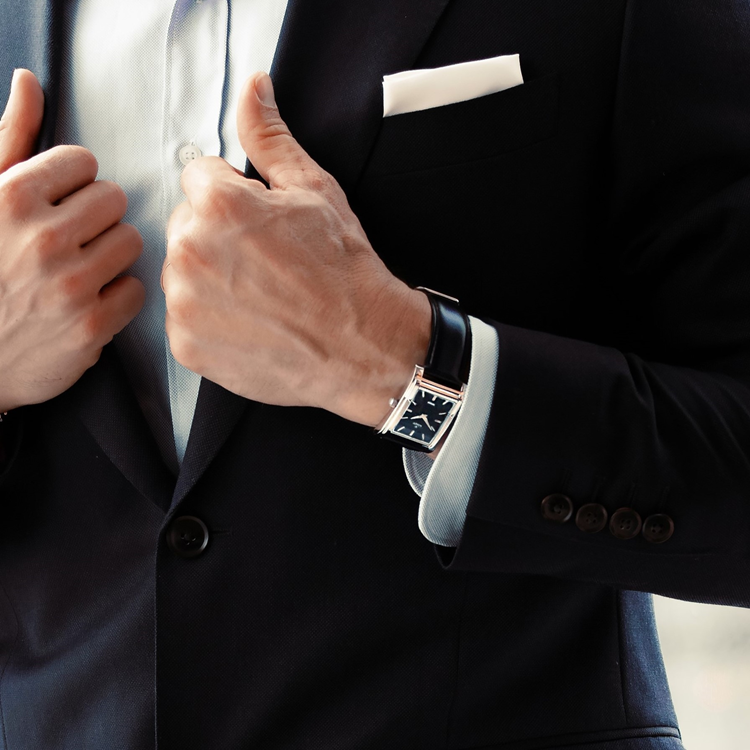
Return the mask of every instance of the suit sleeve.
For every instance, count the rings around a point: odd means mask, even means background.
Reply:
[[[2,417],[2,422],[0,422],[0,485],[3,483],[15,462],[18,454],[23,433],[23,426],[24,422],[23,415],[24,409],[20,408],[12,411]]]
[[[739,0],[675,3],[664,0],[630,0],[624,31],[610,153],[602,153],[612,164],[611,212],[608,230],[600,239],[612,275],[591,282],[611,285],[613,347],[487,321],[498,332],[499,352],[496,385],[483,447],[460,541],[455,548],[435,548],[446,569],[551,576],[705,602],[750,606],[750,8]],[[642,534],[620,539],[608,522],[597,534],[582,530],[577,511],[589,503],[606,509],[609,520],[619,508],[631,508],[642,519],[669,516],[675,529],[669,540],[655,544]],[[569,518],[546,519],[542,503],[551,495],[565,496],[573,507]]]

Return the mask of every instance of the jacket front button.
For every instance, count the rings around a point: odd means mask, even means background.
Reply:
[[[573,509],[573,504],[569,497],[562,494],[551,494],[543,499],[541,506],[542,514],[545,519],[553,522],[564,523],[568,521],[572,515]]]
[[[576,524],[579,529],[587,533],[597,533],[604,529],[607,523],[608,518],[608,514],[604,506],[597,503],[591,503],[583,506],[579,509],[576,515]]]
[[[621,508],[612,515],[610,523],[610,531],[616,538],[626,540],[632,539],[640,533],[642,525],[641,517],[637,512],[630,508]]]
[[[187,558],[192,558],[202,554],[208,545],[209,535],[208,528],[199,518],[191,516],[181,516],[172,522],[166,534],[167,545],[171,552],[180,557]]]
[[[657,544],[665,542],[671,538],[674,531],[674,523],[670,516],[663,514],[656,514],[648,517],[644,522],[642,533],[644,538],[651,543]]]

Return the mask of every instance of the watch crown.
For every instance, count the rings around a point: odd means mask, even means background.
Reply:
[[[390,407],[394,408],[398,403],[398,400],[394,398],[389,399],[389,403]]]

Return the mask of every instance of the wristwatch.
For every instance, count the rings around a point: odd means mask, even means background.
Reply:
[[[393,441],[412,450],[430,452],[435,448],[454,420],[463,402],[470,364],[471,346],[471,332],[468,316],[461,308],[457,299],[424,287],[415,287],[427,295],[432,309],[432,332],[426,360],[423,366],[417,364],[410,382],[400,399],[390,399],[392,411],[375,430],[379,436]]]

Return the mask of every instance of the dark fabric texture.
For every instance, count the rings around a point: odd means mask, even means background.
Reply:
[[[502,750],[681,750],[659,649],[649,592],[719,604],[749,605],[750,382],[750,127],[750,9],[738,0],[493,1],[487,0],[291,0],[272,72],[281,113],[302,145],[342,183],[378,254],[401,279],[458,297],[467,311],[496,327],[501,344],[497,388],[464,532],[457,549],[435,548],[417,530],[418,500],[406,482],[399,447],[376,438],[371,430],[318,409],[262,406],[203,381],[183,468],[177,481],[164,466],[112,345],[69,391],[46,403],[15,410],[0,427],[7,459],[0,481],[0,746],[5,750],[51,748],[341,750]],[[474,101],[382,120],[381,79],[384,74],[520,53],[524,86]],[[0,98],[5,99],[12,67],[29,64],[45,82],[49,120],[54,118],[56,32],[52,0],[0,1]],[[672,516],[675,536],[661,546],[545,521],[539,504],[554,491],[568,495],[576,507],[591,502]],[[173,518],[200,517],[211,535],[205,552],[190,560],[171,553],[164,538]]]

